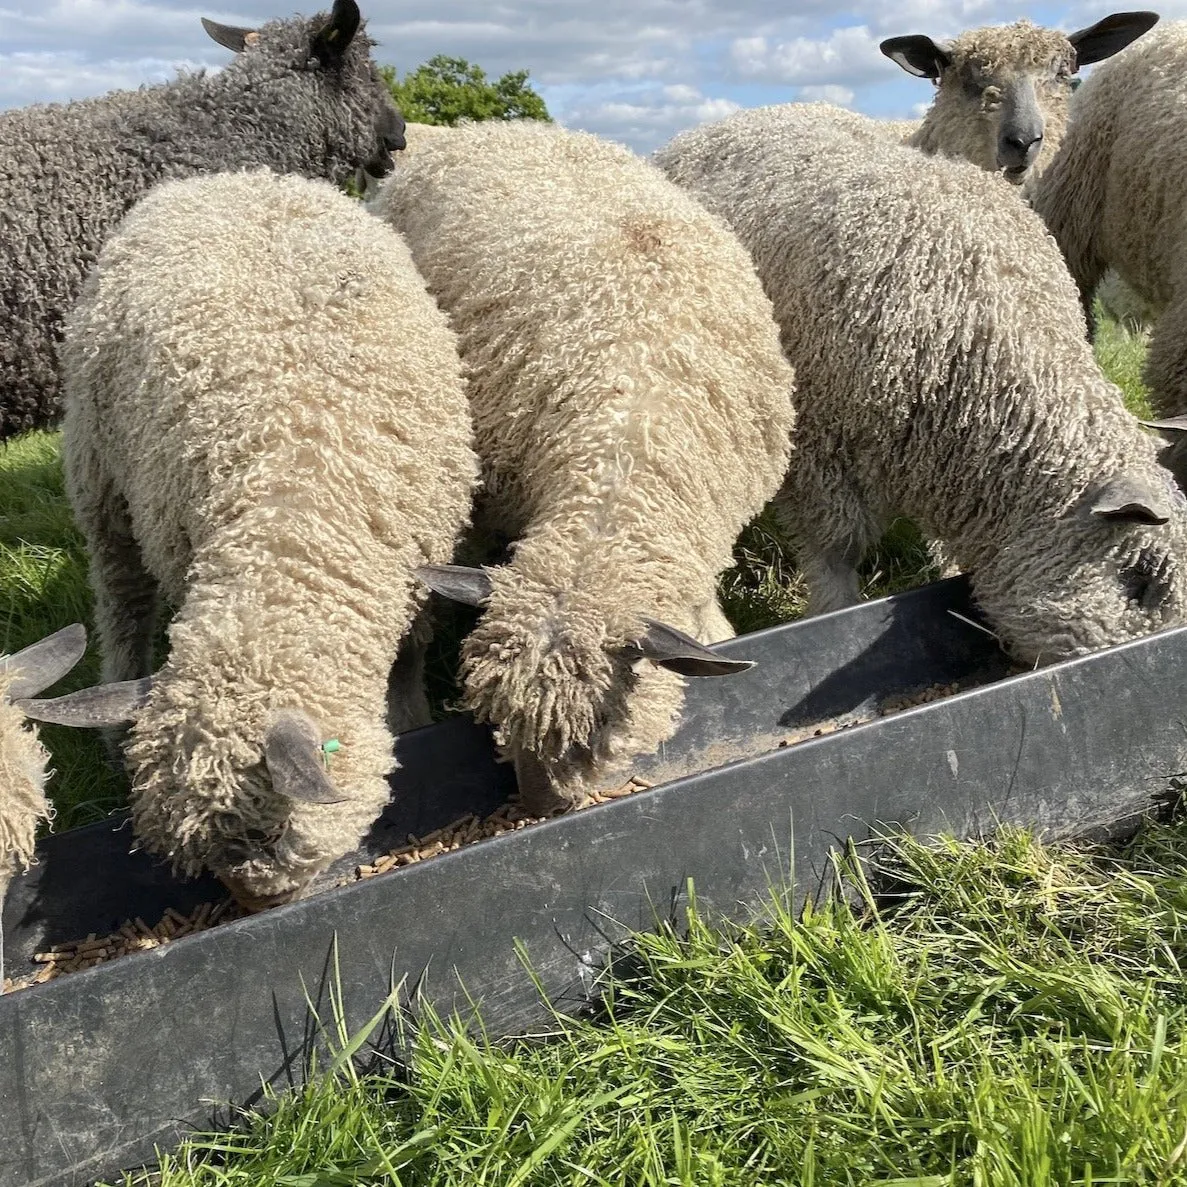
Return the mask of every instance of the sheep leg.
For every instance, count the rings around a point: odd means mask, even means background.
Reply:
[[[387,699],[387,728],[394,735],[430,724],[432,719],[425,688],[425,658],[432,631],[428,608],[420,612],[401,644],[396,660],[389,673]]]
[[[839,483],[830,482],[831,494],[814,496],[802,480],[809,479],[808,466],[802,465],[800,475],[801,481],[795,489],[786,484],[774,503],[775,515],[796,543],[800,566],[808,587],[809,599],[806,615],[810,616],[845,608],[861,601],[857,568],[871,541],[881,534],[870,523],[861,500],[852,492],[843,492]]]
[[[76,521],[86,540],[89,559],[89,575],[95,602],[94,616],[102,657],[102,680],[114,682],[140,678],[150,673],[158,600],[158,584],[146,569],[134,533],[126,501],[106,476],[94,452],[78,448],[76,441],[70,462],[70,493]]]
[[[1150,390],[1151,403],[1160,418],[1182,415],[1187,409],[1187,311],[1187,300],[1180,299],[1167,307],[1158,318],[1149,339],[1143,377]]]

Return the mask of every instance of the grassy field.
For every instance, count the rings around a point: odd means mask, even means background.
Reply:
[[[1187,1184],[1187,820],[1149,826],[1121,852],[1042,848],[1021,832],[1006,833],[993,846],[899,842],[884,856],[896,893],[877,900],[856,874],[857,907],[835,902],[796,916],[774,895],[766,916],[751,927],[724,927],[689,912],[687,934],[640,935],[595,1018],[556,1022],[551,1034],[500,1047],[428,1018],[418,1021],[410,1066],[360,1077],[343,1065],[229,1134],[194,1139],[150,1177],[125,1180],[156,1187],[343,1187],[385,1184],[424,1187],[942,1187],[1024,1187]]]

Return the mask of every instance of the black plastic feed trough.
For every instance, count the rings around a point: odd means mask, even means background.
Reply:
[[[1013,821],[1071,834],[1133,815],[1187,766],[1187,725],[1177,707],[1187,665],[1187,627],[1010,679],[992,638],[972,624],[965,583],[959,579],[722,644],[721,652],[761,661],[743,676],[691,682],[683,727],[660,754],[633,764],[636,772],[665,782],[643,791],[0,998],[0,1187],[87,1183],[152,1158],[153,1147],[222,1117],[218,1105],[258,1101],[262,1081],[280,1087],[298,1080],[313,1034],[307,995],[327,1013],[335,946],[346,1024],[357,1029],[401,979],[445,1012],[477,1003],[492,1033],[509,1033],[539,1018],[545,1009],[514,948],[520,941],[544,990],[560,1004],[583,1001],[613,941],[681,907],[689,877],[703,906],[737,917],[747,913],[794,859],[798,895],[818,887],[832,847],[886,825],[970,835]],[[14,976],[45,946],[222,895],[210,882],[182,884],[129,848],[130,834],[116,822],[47,839],[33,872],[13,884],[4,915],[6,957]],[[361,851],[338,865],[338,873],[471,811],[488,814],[513,790],[510,769],[495,762],[486,732],[459,718],[400,737],[399,798]],[[868,717],[886,697],[973,678],[989,683],[941,700],[781,748],[810,722]]]

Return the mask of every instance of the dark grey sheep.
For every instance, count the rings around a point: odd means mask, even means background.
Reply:
[[[237,55],[221,73],[184,74],[169,83],[65,104],[35,105],[0,114],[0,439],[53,423],[60,411],[56,347],[63,319],[109,232],[136,200],[160,180],[256,166],[344,183],[361,169],[381,176],[391,170],[391,151],[404,147],[404,123],[372,60],[356,0],[335,0],[331,14],[269,22],[257,31],[202,21],[211,37]]]

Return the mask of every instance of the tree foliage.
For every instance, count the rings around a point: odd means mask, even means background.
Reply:
[[[382,73],[407,122],[452,125],[463,119],[483,120],[528,118],[547,121],[551,120],[543,99],[527,82],[528,70],[508,72],[492,82],[481,67],[461,58],[437,55],[399,80],[394,67],[384,67]]]

